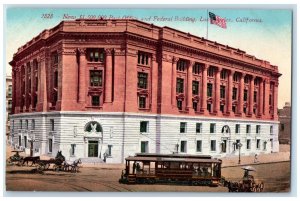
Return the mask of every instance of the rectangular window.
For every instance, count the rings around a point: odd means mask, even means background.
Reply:
[[[239,146],[240,140],[236,140],[235,147],[235,149],[239,149]]]
[[[12,95],[12,85],[9,85],[8,88],[8,97],[11,97]]]
[[[147,121],[141,121],[140,124],[140,132],[143,133],[147,133],[148,132],[148,128],[149,122]]]
[[[51,139],[49,139],[48,142],[48,149],[49,153],[52,153],[53,140]]]
[[[182,101],[181,100],[177,100],[177,108],[180,110],[182,110]]]
[[[143,65],[148,65],[149,63],[149,54],[148,54],[144,52],[139,51],[138,54],[138,64]]]
[[[208,83],[207,86],[207,97],[212,97],[213,91],[213,85],[210,83]]]
[[[193,107],[194,111],[197,111],[198,105],[198,103],[197,102],[193,102]]]
[[[197,152],[202,152],[202,140],[197,140],[196,149]]]
[[[24,136],[24,147],[27,148],[27,136]]]
[[[180,122],[180,133],[186,133],[187,125],[187,123],[185,122]]]
[[[192,84],[192,91],[193,95],[198,95],[199,91],[199,82],[197,81],[193,81]]]
[[[196,133],[202,133],[202,123],[196,123]]]
[[[215,123],[210,123],[210,133],[215,133],[215,129],[216,125]]]
[[[242,100],[247,101],[248,97],[248,90],[244,90],[244,99]]]
[[[108,145],[108,156],[112,156],[112,146],[114,145]]]
[[[177,82],[176,91],[178,93],[183,93],[184,91],[184,80],[180,78],[177,78]]]
[[[226,87],[224,86],[220,86],[220,98],[225,99],[225,92],[226,94],[225,90],[226,92]]]
[[[54,74],[54,82],[53,80],[54,84],[54,88],[56,88],[57,90],[58,86],[58,71],[55,71]]]
[[[270,134],[273,134],[273,126],[270,126]]]
[[[272,105],[272,95],[270,93],[269,98],[269,105]]]
[[[183,71],[181,72],[185,71],[186,67],[186,61],[181,59],[179,61],[178,59],[177,66],[177,71]]]
[[[146,73],[144,73],[138,72],[138,88],[147,89],[148,74]]]
[[[199,63],[195,63],[193,67],[193,73],[196,74],[200,74],[201,64]]]
[[[187,151],[187,141],[181,141],[180,151],[183,153],[186,153]]]
[[[236,124],[235,127],[235,133],[240,133],[240,124]]]
[[[100,106],[100,97],[98,96],[94,96],[90,97],[92,98],[92,106]]]
[[[139,96],[139,108],[146,108],[146,97],[142,96]]]
[[[227,76],[226,70],[222,70],[221,72],[221,76],[220,76],[222,80],[225,80]]]
[[[102,70],[91,70],[90,73],[90,86],[102,86]]]
[[[210,114],[211,112],[211,104],[209,102],[207,105],[207,109],[209,112]]]
[[[211,152],[212,151],[216,151],[216,140],[211,140],[210,147]]]
[[[243,107],[243,113],[246,113],[247,111],[247,107]]]
[[[20,129],[22,129],[22,120],[20,120]]]
[[[54,119],[50,119],[51,132],[52,130],[53,132],[55,128],[54,125]]]
[[[256,142],[256,149],[260,149],[260,139],[257,139]]]
[[[237,88],[233,88],[232,98],[233,100],[237,100]]]
[[[279,125],[281,126],[280,127],[281,131],[284,131],[284,127],[285,127],[283,123]]]
[[[246,133],[249,134],[250,134],[251,130],[251,126],[250,125],[246,125]]]
[[[208,70],[208,77],[213,77],[214,75],[214,68],[212,67],[211,66]]]
[[[224,108],[225,108],[224,104],[220,104],[220,110],[223,114],[224,112]]]
[[[251,148],[251,140],[249,139],[247,139],[247,147],[246,145],[247,150],[250,150]]]
[[[21,135],[19,135],[19,146],[22,146]]]
[[[25,129],[29,130],[28,129],[28,120],[25,120]]]
[[[261,129],[260,125],[256,125],[256,134],[259,134],[260,132],[260,127]]]
[[[75,156],[75,152],[76,144],[71,144],[71,156]]]
[[[35,121],[36,120],[32,119],[31,124],[31,130],[35,130]]]
[[[254,98],[253,96],[254,100],[254,103],[258,102],[257,101],[257,91],[254,91]]]
[[[92,48],[88,49],[87,48],[88,61],[93,62],[104,62],[104,49]]]
[[[221,151],[222,153],[226,153],[227,147],[227,140],[222,140],[221,145]]]
[[[141,141],[141,153],[148,153],[148,141]]]
[[[58,54],[59,53],[56,52],[52,53],[52,64],[55,65],[53,64],[58,64]]]

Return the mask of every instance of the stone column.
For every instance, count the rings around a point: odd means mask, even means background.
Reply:
[[[248,97],[250,98],[249,101],[249,108],[248,115],[251,115],[252,117],[253,111],[253,106],[254,100],[253,102],[254,92],[254,81],[255,77],[253,74],[252,77],[250,81],[250,88],[249,92],[250,96]]]
[[[79,87],[78,85],[79,89],[78,102],[82,104],[86,103],[85,102],[86,96],[87,85],[86,87],[86,77],[87,65],[86,54],[86,50],[84,49],[78,49],[79,57],[79,67],[78,65],[79,71],[79,76],[78,74],[79,83],[78,81]]]
[[[185,97],[187,97],[186,106],[189,111],[192,107],[192,84],[193,78],[192,69],[194,64],[195,63],[191,61],[189,62],[187,77],[187,93],[186,91],[187,96]]]
[[[31,97],[31,108],[33,108],[34,104],[34,95],[35,91],[34,93],[35,82],[34,79],[35,81],[34,77],[35,79],[34,75],[35,75],[33,66],[33,62],[32,60],[30,67],[31,65],[31,87],[30,91]]]
[[[223,68],[217,67],[215,71],[215,88],[214,105],[214,113],[220,114],[220,73],[222,69]]]
[[[273,99],[274,116],[274,120],[278,120],[278,110],[277,112],[278,108],[277,110],[278,106],[278,84],[279,86],[278,82],[275,82],[274,86]]]
[[[15,72],[15,85],[13,85],[13,89],[15,92],[15,99],[14,97],[15,103],[15,113],[20,113],[21,99],[21,77],[20,79],[21,75],[21,68],[19,67],[20,68],[16,68],[14,72]]]
[[[28,79],[28,68],[29,68],[31,67],[26,64],[25,67],[25,77],[24,75],[25,79],[25,105],[24,103],[25,107],[25,111],[22,112],[27,112],[29,107],[29,104],[28,95],[29,97],[28,92],[29,94],[28,84],[29,80]]]
[[[244,102],[243,98],[245,97],[243,97],[244,93],[244,78],[246,74],[242,73],[240,77],[240,81],[239,92],[239,112],[242,116],[243,114],[243,108]]]
[[[172,92],[171,90],[172,94],[172,106],[177,107],[176,95],[177,79],[177,63],[179,59],[175,57],[173,57],[172,64],[172,84],[171,88]]]
[[[265,80],[264,87],[265,94],[264,99],[264,112],[265,118],[269,118],[270,114],[269,113],[269,95],[270,87],[270,83],[269,79],[266,78]]]
[[[47,111],[47,87],[46,72],[46,68],[45,57],[41,58],[39,63],[40,67],[41,68],[38,68],[39,83],[38,88],[38,100],[37,111],[43,112]]]
[[[263,113],[263,106],[264,94],[263,90],[264,91],[263,87],[264,83],[264,81],[261,77],[259,84],[259,108],[258,115],[261,117]]]
[[[226,98],[227,96],[227,114],[231,116],[233,116],[232,107],[232,96],[233,86],[232,88],[233,84],[233,77],[234,71],[230,70],[227,70],[228,76],[228,86],[227,93],[228,91]]]
[[[107,103],[111,103],[112,101],[112,53],[113,49],[106,49],[105,52],[106,52],[105,67],[105,98],[104,102]]]
[[[202,74],[202,90],[201,103],[201,107],[200,111],[205,114],[208,114],[207,109],[207,71],[209,67],[208,63],[203,65]]]

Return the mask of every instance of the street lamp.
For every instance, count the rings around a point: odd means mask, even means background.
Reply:
[[[238,164],[242,163],[241,162],[240,155],[240,150],[242,146],[242,145],[239,141],[237,144],[239,151],[239,157]]]

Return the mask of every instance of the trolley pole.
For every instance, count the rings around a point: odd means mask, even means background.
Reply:
[[[240,150],[242,146],[242,144],[240,142],[236,145],[238,145],[239,153],[239,157],[238,164],[240,164],[241,163]]]

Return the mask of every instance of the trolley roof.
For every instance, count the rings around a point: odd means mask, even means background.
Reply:
[[[198,158],[206,159],[210,159],[213,157],[209,155],[198,155],[182,154],[164,154],[148,153],[136,153],[135,157],[136,156],[151,157],[157,157],[174,158],[195,158],[200,159]]]
[[[185,162],[202,163],[221,163],[223,162],[219,159],[210,159],[198,157],[198,158],[178,157],[174,157],[154,156],[130,156],[126,158],[125,159],[125,160],[130,161],[143,161],[152,162],[150,161],[157,162],[159,161],[164,162]]]

